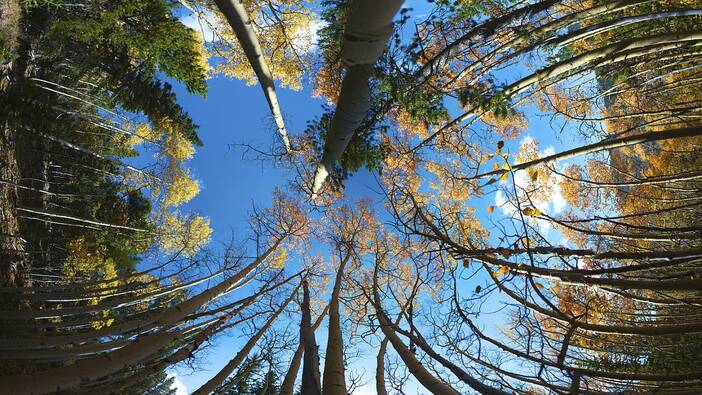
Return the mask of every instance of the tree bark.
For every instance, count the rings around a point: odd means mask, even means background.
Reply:
[[[377,276],[377,264],[376,266],[373,281],[373,306],[375,307],[381,330],[402,360],[410,372],[417,380],[422,385],[434,394],[459,395],[459,392],[441,380],[435,377],[423,366],[412,352],[407,348],[399,337],[394,332],[390,327],[390,322],[384,314],[379,308],[380,298],[378,291]]]
[[[348,395],[345,379],[343,336],[341,328],[339,308],[340,309],[339,297],[343,280],[345,266],[348,262],[352,254],[348,250],[346,255],[341,261],[337,271],[335,281],[329,303],[329,326],[325,359],[322,390],[324,395]]]
[[[702,135],[702,128],[698,127],[691,127],[658,132],[649,132],[621,137],[604,139],[596,143],[587,145],[540,158],[530,161],[517,164],[511,166],[511,171],[524,170],[537,165],[550,162],[555,162],[570,159],[579,156],[617,148],[639,144],[656,141],[688,137],[693,137]],[[470,180],[493,176],[501,175],[510,170],[496,170],[477,175],[468,179]]]
[[[340,58],[347,68],[331,127],[326,136],[323,157],[316,170],[312,191],[312,200],[316,197],[333,166],[341,157],[356,130],[365,117],[370,107],[369,79],[373,64],[379,59],[393,30],[391,21],[403,2],[398,0],[390,0],[379,2],[372,0],[355,0],[351,7],[345,29]]]
[[[255,31],[252,29],[252,22],[241,0],[215,0],[216,5],[226,18],[234,32],[243,50],[246,57],[255,73],[263,91],[285,148],[286,152],[290,153],[291,147],[278,101],[273,76],[269,69]]]
[[[7,376],[0,376],[0,388],[9,393],[20,395],[25,394],[43,394],[75,388],[85,383],[117,372],[125,367],[135,365],[149,358],[156,352],[178,339],[178,332],[167,332],[167,330],[195,311],[216,298],[232,290],[250,273],[260,266],[271,253],[276,250],[283,240],[279,239],[259,257],[239,272],[226,280],[186,301],[167,309],[154,319],[163,329],[155,333],[139,337],[129,345],[111,353],[78,361],[74,364],[51,369],[38,373]]]
[[[273,323],[293,299],[299,289],[300,285],[298,285],[288,298],[284,302],[268,319],[262,327],[253,335],[236,355],[233,359],[228,362],[215,376],[192,393],[192,395],[205,395],[214,392],[238,366],[242,362],[244,361],[259,339],[263,336]]]
[[[302,377],[301,390],[303,394],[317,395],[321,394],[321,375],[319,369],[319,361],[318,348],[315,337],[314,331],[309,328],[310,315],[309,298],[309,291],[305,282],[305,298],[303,301],[303,313],[304,315],[301,328],[301,337],[303,337],[304,349],[304,359]],[[320,324],[324,315],[323,313],[317,320],[316,325]],[[326,312],[329,308],[328,304],[325,310]]]
[[[377,395],[388,395],[385,382],[385,356],[387,347],[389,339],[386,336],[382,341],[380,345],[378,353],[376,357],[376,373],[375,373],[376,391]]]
[[[300,343],[291,361],[290,365],[282,383],[280,391],[280,395],[292,395],[294,390],[294,386],[301,363],[305,356],[305,367],[303,373],[303,386],[302,393],[307,394],[321,394],[321,382],[319,368],[319,358],[317,352],[318,347],[316,341],[314,333],[328,313],[329,305],[326,306],[323,311],[313,324],[310,323],[311,317],[309,302],[309,290],[306,280],[303,284],[303,290],[304,294],[301,308],[302,314],[300,333]]]

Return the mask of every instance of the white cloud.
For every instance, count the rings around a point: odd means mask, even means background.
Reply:
[[[168,373],[168,376],[174,378],[173,384],[171,385],[171,389],[172,389],[176,390],[175,395],[188,395],[188,391],[187,388],[178,377],[177,375],[172,373]]]
[[[549,181],[551,187],[548,195],[544,196],[540,199],[533,199],[531,203],[542,212],[551,215],[557,214],[563,211],[566,207],[567,203],[562,193],[559,183],[561,177],[557,175],[552,175]],[[517,212],[516,201],[509,201],[503,190],[498,190],[495,195],[495,206],[500,208],[503,215],[511,217]],[[523,207],[527,198],[523,192],[528,186],[530,182],[528,172],[522,170],[514,172],[514,182],[519,192],[519,200]],[[553,229],[553,225],[549,221],[529,218],[529,222],[538,226],[539,230],[542,234],[546,234]],[[542,150],[539,150],[539,157],[543,157],[555,154],[556,150],[552,145]],[[526,134],[520,142],[520,145],[531,144],[536,140],[532,137]],[[512,192],[512,180],[499,182],[506,187],[508,191]]]
[[[567,205],[566,201],[562,194],[561,188],[559,183],[554,185],[554,193],[551,195],[550,200],[553,209],[552,213],[559,213],[564,210]]]
[[[532,143],[535,139],[531,136],[527,134],[526,136],[525,134],[520,142],[520,146],[522,146],[526,144]]]
[[[516,212],[516,210],[513,204],[508,202],[506,196],[502,190],[498,190],[495,195],[495,206],[500,208],[500,210],[505,216],[510,216]]]
[[[314,18],[306,28],[302,29],[295,34],[292,39],[293,46],[298,50],[308,54],[313,53],[317,48],[317,44],[319,37],[318,33],[325,25],[325,23],[319,19]]]

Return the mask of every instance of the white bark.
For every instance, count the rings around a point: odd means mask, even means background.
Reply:
[[[275,88],[274,80],[264,57],[263,52],[255,32],[252,27],[252,23],[244,6],[242,0],[215,0],[216,5],[226,18],[233,30],[246,56],[258,79],[264,94],[268,102],[271,112],[284,145],[287,152],[290,152],[291,148],[288,136],[286,131]]]
[[[344,269],[350,258],[352,252],[348,251],[346,256],[341,262],[337,271],[335,281],[329,303],[329,326],[328,331],[325,363],[324,365],[322,393],[325,395],[344,395],[348,394],[345,380],[344,351],[339,307],[340,308],[339,298],[344,274]]]
[[[312,200],[316,197],[333,166],[341,157],[356,130],[363,120],[370,106],[370,94],[368,82],[372,66],[382,54],[392,31],[392,19],[404,1],[390,0],[380,2],[372,0],[354,0],[346,24],[340,57],[342,61],[347,67],[331,128],[327,133],[322,160],[317,166],[312,191]]]
[[[313,330],[318,327],[329,308],[329,304],[315,323],[315,327],[311,329],[309,324],[310,318],[310,305],[309,290],[306,282],[303,284],[305,292],[302,307],[301,338],[304,349],[304,359],[301,383],[302,394],[311,395],[321,395],[321,375],[319,369],[319,361],[318,348]]]
[[[179,331],[169,333],[168,329],[176,325],[187,316],[213,300],[229,292],[238,286],[245,276],[257,269],[271,253],[275,251],[283,240],[277,240],[267,251],[239,272],[211,288],[200,293],[190,299],[168,309],[157,316],[155,320],[163,329],[157,332],[139,337],[133,343],[114,352],[78,361],[72,365],[68,365],[32,374],[5,375],[0,377],[0,386],[5,392],[18,395],[27,394],[32,395],[50,393],[75,388],[87,381],[91,381],[117,372],[126,367],[135,365],[149,358],[154,354],[179,338]]]
[[[650,55],[687,46],[694,47],[702,45],[702,31],[693,31],[685,33],[662,34],[653,36],[620,41],[576,56],[566,60],[541,69],[507,86],[500,93],[507,97],[513,97],[525,91],[533,85],[554,80],[563,76],[571,76],[584,66],[588,66],[590,70],[596,67],[600,67],[639,57]],[[432,141],[439,135],[475,115],[480,108],[473,106],[464,113],[450,121],[416,146],[411,150],[417,150]]]
[[[298,285],[288,298],[284,302],[268,319],[262,327],[251,337],[240,351],[211,379],[193,392],[193,395],[206,395],[215,391],[233,372],[246,357],[253,348],[258,340],[263,336],[277,318],[285,309],[292,300],[299,290],[300,284]]]
[[[421,384],[427,389],[434,394],[459,395],[459,392],[443,381],[434,376],[417,358],[402,341],[399,337],[391,328],[391,324],[380,307],[380,296],[378,291],[377,274],[378,269],[376,265],[373,281],[373,301],[372,303],[375,308],[380,327],[387,340],[389,341],[410,372],[417,380]]]
[[[650,132],[603,140],[598,142],[558,153],[530,161],[517,164],[511,166],[511,171],[515,171],[524,170],[540,164],[561,161],[584,155],[617,148],[650,142],[678,138],[692,137],[702,135],[702,128],[698,127],[691,127],[659,132]],[[469,179],[471,180],[491,176],[496,176],[504,174],[507,170],[497,170],[480,174]]]
[[[303,302],[301,306],[302,313],[300,333],[300,342],[296,351],[291,359],[290,365],[282,383],[280,389],[280,395],[293,395],[294,386],[302,360],[305,353],[307,354],[305,363],[316,367],[311,374],[307,373],[303,379],[303,389],[303,393],[309,394],[311,390],[307,389],[312,382],[320,385],[312,385],[312,387],[317,389],[314,393],[318,395],[321,390],[318,355],[316,355],[317,347],[314,332],[319,326],[328,312],[329,306],[328,304],[314,323],[310,323],[311,317],[309,306],[309,290],[307,286],[307,282],[303,280]],[[311,353],[315,355],[308,355]]]

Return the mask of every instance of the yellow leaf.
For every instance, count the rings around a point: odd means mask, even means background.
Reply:
[[[503,169],[508,171],[511,170],[511,167],[508,162],[505,162],[502,167]]]
[[[506,266],[501,266],[499,270],[496,272],[496,276],[499,277],[506,275],[509,273],[509,268]]]
[[[493,168],[495,171],[499,170],[500,167],[499,167],[498,163],[493,163]]]
[[[535,288],[539,290],[543,289],[543,285],[539,283],[535,283]]]
[[[535,182],[538,178],[538,170],[535,170],[533,169],[529,171],[529,175],[532,182]]]
[[[487,212],[491,214],[494,212],[495,207],[493,206],[488,206],[487,208]]]
[[[504,172],[502,176],[500,177],[500,181],[506,182],[508,180],[509,176],[509,172]]]
[[[279,269],[285,266],[288,259],[288,254],[286,248],[280,247],[269,257],[270,263],[270,267],[274,269]]]
[[[540,214],[541,216],[541,211],[537,208],[533,207],[527,207],[522,210],[522,213],[527,216],[532,217],[538,217]]]

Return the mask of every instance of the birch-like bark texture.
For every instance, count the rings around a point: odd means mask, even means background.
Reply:
[[[335,164],[341,157],[356,130],[360,126],[370,107],[369,79],[373,64],[380,58],[393,31],[392,20],[403,2],[396,0],[391,0],[379,2],[371,0],[355,0],[352,5],[345,28],[340,59],[346,66],[346,72],[330,129],[326,135],[322,159],[317,166],[313,182],[312,193],[313,200],[321,189],[325,180]]]
[[[564,79],[580,72],[584,66],[588,66],[589,70],[649,55],[666,50],[671,50],[686,47],[696,47],[702,45],[702,31],[691,31],[683,34],[675,33],[665,33],[647,37],[624,40],[600,47],[546,67],[539,69],[535,72],[503,88],[500,93],[506,97],[513,97],[525,91],[536,84],[550,84],[561,78]],[[476,115],[479,110],[479,106],[468,106],[467,111],[460,115],[441,127],[414,147],[413,151],[425,146],[441,134]]]
[[[388,342],[389,341],[386,336],[381,342],[376,359],[375,381],[376,385],[376,393],[379,395],[389,395],[386,388],[385,377],[385,358]]]
[[[329,326],[327,340],[327,346],[325,354],[325,361],[323,374],[322,391],[323,395],[344,395],[348,394],[345,379],[345,364],[344,357],[343,336],[341,328],[340,305],[339,299],[343,280],[345,267],[351,257],[351,253],[349,250],[341,261],[337,271],[335,281],[329,303]]]
[[[139,337],[131,344],[116,351],[99,356],[78,361],[73,364],[51,369],[35,374],[28,374],[8,376],[0,376],[0,387],[9,393],[20,395],[25,394],[43,394],[63,390],[68,390],[78,387],[86,381],[94,380],[114,373],[126,367],[133,366],[147,359],[156,352],[179,339],[178,332],[167,332],[170,328],[187,316],[213,300],[232,290],[250,273],[259,267],[269,255],[277,249],[282,240],[278,240],[259,257],[239,272],[209,289],[175,306],[169,308],[157,316],[155,320],[163,329],[157,332]]]
[[[288,154],[291,150],[291,146],[278,100],[273,76],[267,64],[261,47],[255,31],[253,29],[252,22],[241,0],[215,0],[216,5],[226,18],[234,32],[247,58],[257,77],[267,101],[285,149]]]
[[[377,317],[381,329],[386,338],[403,361],[412,375],[416,378],[418,382],[434,394],[449,395],[459,395],[459,392],[452,387],[436,377],[432,373],[428,371],[391,328],[389,319],[385,316],[383,311],[378,307],[381,300],[378,290],[378,281],[377,276],[378,267],[376,266],[373,278],[373,305],[376,309]]]
[[[606,139],[599,142],[571,149],[563,152],[550,155],[532,161],[516,164],[510,167],[511,171],[525,170],[539,164],[561,161],[573,158],[579,156],[617,148],[657,141],[672,139],[698,136],[702,135],[702,128],[698,127],[691,127],[658,132],[650,132]],[[504,174],[508,170],[497,170],[476,175],[473,179],[476,179]]]

